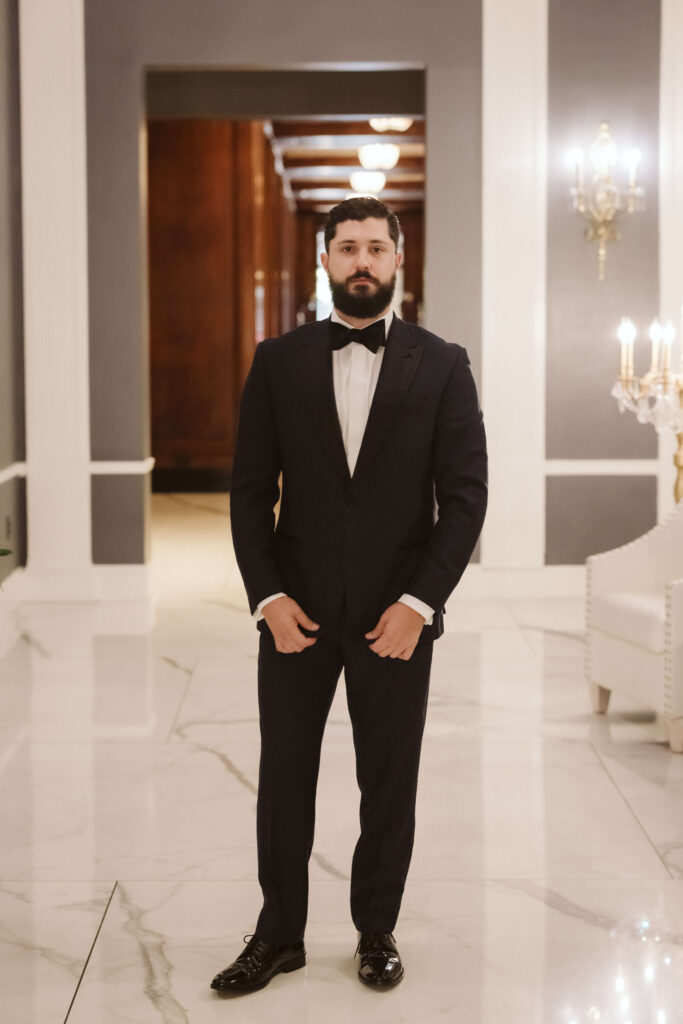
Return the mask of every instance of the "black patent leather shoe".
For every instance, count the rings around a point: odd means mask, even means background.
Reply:
[[[280,972],[287,973],[304,967],[306,963],[306,955],[303,941],[288,945],[275,946],[253,937],[244,936],[249,939],[244,950],[234,962],[214,977],[211,983],[211,988],[221,993],[245,993],[264,988],[274,976]]]
[[[356,953],[360,955],[360,967],[358,973],[359,977],[365,984],[379,988],[387,988],[398,984],[404,976],[404,969],[395,942],[393,934],[380,932],[361,933]]]

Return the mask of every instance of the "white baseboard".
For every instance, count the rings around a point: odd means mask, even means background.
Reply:
[[[131,619],[126,628],[131,632],[145,631],[154,619],[155,596],[151,588],[151,573],[149,564],[136,565],[93,565],[90,572],[75,574],[33,575],[23,567],[15,569],[2,583],[0,591],[0,656],[17,640],[16,611],[19,605],[43,602],[93,602],[96,608],[98,602],[120,602],[121,606],[113,621],[109,611],[93,620],[93,627],[97,632],[122,631],[121,614]],[[493,570],[474,565],[469,567],[450,601],[564,598],[583,598],[585,591],[585,566],[551,566],[536,570]]]
[[[151,567],[148,562],[140,565],[93,565],[93,571],[97,585],[96,599],[106,601],[142,601],[153,598],[152,589]]]
[[[471,565],[466,571],[454,593],[452,600],[465,599],[473,600],[482,599],[509,599],[522,598],[526,599],[549,598],[582,598],[585,593],[585,566],[547,566],[537,569],[496,569],[484,568],[479,565]]]
[[[129,565],[92,565],[88,569],[71,573],[63,572],[45,573],[32,572],[30,568],[18,567],[3,581],[0,596],[12,603],[88,601],[145,601],[152,597],[150,565],[146,563]]]

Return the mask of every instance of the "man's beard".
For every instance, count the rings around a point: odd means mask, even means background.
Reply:
[[[336,280],[328,273],[330,288],[334,307],[341,313],[360,319],[368,319],[379,316],[390,304],[394,294],[396,279],[396,274],[387,282],[381,283],[367,275],[357,275],[367,277],[377,286],[374,291],[362,287],[351,291],[350,286],[354,279],[353,277],[344,281]]]

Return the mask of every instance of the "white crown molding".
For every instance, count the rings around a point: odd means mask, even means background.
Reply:
[[[26,462],[16,462],[0,470],[0,485],[13,479],[26,476],[27,471]]]
[[[123,475],[147,474],[153,470],[155,463],[155,458],[151,456],[141,460],[126,460],[118,461],[94,460],[89,463],[89,471],[91,475],[104,475],[108,474]],[[0,485],[13,479],[28,476],[29,469],[26,462],[16,462],[0,470]]]
[[[653,459],[561,459],[561,460],[545,460],[545,472],[547,476],[657,476],[659,472],[659,459]]]
[[[120,474],[125,475],[146,474],[152,471],[155,464],[155,458],[151,456],[142,460],[132,460],[114,461],[96,460],[90,462],[90,471],[92,475]]]

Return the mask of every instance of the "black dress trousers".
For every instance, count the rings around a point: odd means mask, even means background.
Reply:
[[[257,813],[258,869],[264,901],[255,932],[258,938],[277,945],[297,942],[304,937],[308,899],[308,864],[313,846],[317,779],[324,728],[340,674],[344,670],[356,758],[357,779],[360,792],[360,834],[353,857],[351,877],[351,916],[358,931],[392,931],[397,919],[413,846],[418,769],[426,711],[433,643],[430,638],[420,642],[409,661],[380,657],[369,649],[369,641],[344,621],[337,627],[322,632],[314,645],[299,653],[279,654],[267,626],[261,631],[258,670],[261,745]]]

